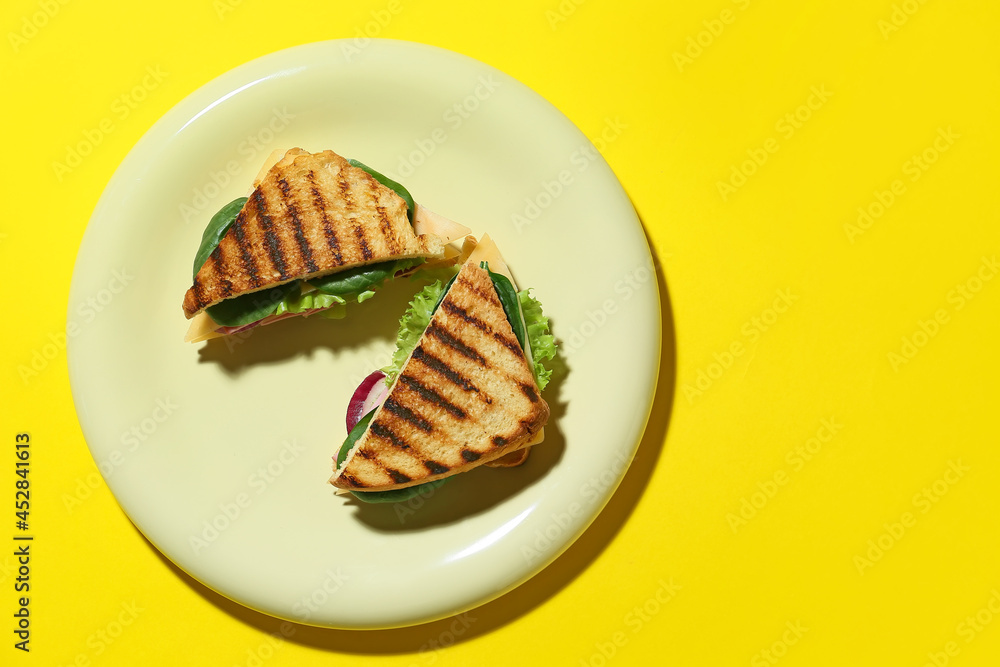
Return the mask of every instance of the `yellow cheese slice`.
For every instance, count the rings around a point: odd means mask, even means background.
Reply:
[[[436,213],[417,203],[414,216],[413,228],[416,235],[434,234],[443,240],[446,244],[471,234],[471,229]]]
[[[302,149],[296,148],[285,150],[279,148],[271,152],[265,160],[257,175],[253,179],[252,184],[248,192],[248,196],[258,187],[270,169],[282,159],[287,156],[291,158],[297,155],[306,153]]]
[[[217,331],[220,327],[206,312],[202,311],[192,318],[189,329],[184,338],[184,342],[197,342],[224,335]]]
[[[504,275],[508,278],[517,292],[517,285],[509,268],[500,253],[494,241],[490,238],[488,234],[484,234],[466,261],[478,263],[484,261],[488,262],[489,268],[492,272]]]

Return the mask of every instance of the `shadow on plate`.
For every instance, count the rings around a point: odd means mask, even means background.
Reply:
[[[565,449],[565,439],[559,424],[566,410],[566,403],[562,400],[549,402],[550,418],[545,428],[545,439],[543,445],[533,448],[524,464],[513,468],[491,468],[482,466],[467,474],[457,475],[444,484],[408,501],[394,504],[386,503],[378,504],[366,503],[348,495],[348,506],[353,507],[355,518],[375,530],[391,533],[424,529],[450,524],[487,510],[543,478],[560,460]],[[553,374],[544,394],[559,397],[569,370],[559,354],[551,363]]]
[[[660,294],[662,342],[658,381],[648,422],[635,457],[620,485],[606,506],[587,530],[562,554],[540,573],[506,594],[467,613],[415,626],[387,630],[357,631],[322,628],[285,621],[250,609],[217,593],[195,580],[173,564],[150,543],[149,546],[176,575],[209,602],[233,617],[264,632],[304,646],[343,653],[369,655],[390,655],[433,651],[435,646],[461,642],[492,632],[528,613],[557,594],[591,565],[611,542],[631,515],[649,482],[662,450],[671,415],[676,383],[676,346],[674,326],[667,287],[658,265],[656,276]],[[493,470],[497,477],[512,470]],[[546,462],[536,459],[535,463],[541,470]],[[545,455],[541,448],[531,456]]]
[[[315,350],[324,348],[334,352],[368,344],[375,340],[394,341],[400,316],[406,309],[415,292],[429,281],[415,279],[391,281],[379,288],[375,297],[362,304],[347,304],[348,316],[340,320],[325,319],[317,316],[293,318],[221,338],[212,339],[203,343],[199,353],[199,363],[216,363],[228,374],[236,376],[254,365],[279,363],[302,355],[311,356]]]

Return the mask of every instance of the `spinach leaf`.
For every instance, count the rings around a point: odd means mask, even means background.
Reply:
[[[347,159],[351,165],[362,169],[375,178],[380,183],[390,188],[403,199],[407,206],[407,215],[412,227],[414,220],[415,208],[415,204],[413,199],[409,192],[400,184],[390,179],[359,161],[352,159]]]
[[[377,408],[375,408],[360,419],[355,426],[351,429],[337,455],[337,460],[338,468],[342,465],[346,459],[349,452],[356,442],[363,434],[366,430]]]
[[[232,224],[247,201],[247,197],[240,197],[222,207],[211,219],[203,234],[202,240],[194,261],[193,273],[195,277],[198,272],[218,245],[221,239]]]
[[[380,286],[386,279],[391,277],[399,271],[407,269],[423,262],[423,258],[407,258],[409,259],[394,260],[352,268],[308,280],[308,283],[321,292],[328,294],[342,296],[353,294],[360,294],[372,288]]]
[[[243,326],[264,318],[274,313],[281,302],[295,290],[299,289],[300,281],[293,281],[275,287],[227,299],[207,308],[206,311],[214,322],[220,325],[232,327]]]
[[[518,296],[507,276],[490,271],[487,262],[482,262],[480,266],[488,271],[507,317],[514,333],[523,351],[525,348],[525,331],[520,309]]]
[[[351,492],[355,497],[364,502],[373,503],[395,503],[405,501],[418,495],[425,490],[435,489],[448,480],[447,478],[401,489],[395,489],[387,491]],[[338,467],[342,465],[351,449],[366,430],[376,410],[372,410],[360,420],[350,432],[338,453],[337,458]]]
[[[403,502],[434,489],[439,487],[451,478],[444,478],[422,484],[404,488],[385,491],[351,492],[355,497],[364,502],[373,503],[394,503]]]
[[[439,296],[430,314],[432,316],[436,311],[452,286],[456,279],[458,274],[457,273],[451,277],[451,278],[443,287]]]

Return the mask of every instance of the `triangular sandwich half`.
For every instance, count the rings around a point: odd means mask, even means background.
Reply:
[[[420,339],[394,381],[384,402],[374,411],[365,429],[329,481],[338,488],[354,491],[389,491],[441,479],[506,456],[538,441],[538,436],[550,414],[535,379],[533,368],[515,334],[489,272],[474,257],[465,263],[443,296]]]
[[[329,150],[312,154],[297,148],[286,152],[258,176],[251,193],[235,215],[213,249],[208,228],[200,254],[208,252],[183,300],[184,315],[190,319],[208,310],[208,315],[193,327],[189,339],[204,340],[212,332],[228,333],[247,325],[237,313],[235,325],[219,316],[224,309],[212,308],[223,302],[231,312],[233,304],[246,303],[252,312],[258,300],[266,305],[287,297],[294,281],[301,289],[290,292],[295,300],[317,289],[318,279],[363,267],[385,267],[396,261],[401,269],[423,260],[445,258],[447,242],[466,235],[469,229],[415,206],[405,189],[363,165],[349,160]],[[327,292],[341,305],[346,302],[336,288]],[[331,298],[316,301],[328,308]],[[291,312],[301,314],[311,302]],[[261,292],[257,299],[245,295]],[[242,302],[230,301],[243,296]]]

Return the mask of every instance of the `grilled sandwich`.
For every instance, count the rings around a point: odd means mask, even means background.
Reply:
[[[274,289],[297,280],[308,286],[307,281],[351,269],[398,260],[444,259],[447,243],[468,233],[469,229],[440,217],[421,207],[408,212],[408,203],[399,194],[362,168],[330,150],[312,154],[297,148],[288,151],[257,178],[249,197],[196,274],[183,300],[183,311],[189,320],[222,302],[256,292],[271,293]],[[202,339],[221,328],[210,319],[205,318],[193,328],[189,339]]]
[[[524,460],[528,447],[541,441],[550,410],[539,388],[528,344],[521,344],[509,318],[523,318],[519,310],[510,314],[502,302],[490,271],[509,273],[496,252],[491,263],[480,261],[484,252],[473,252],[442,297],[418,342],[399,371],[383,403],[369,416],[366,428],[336,468],[329,482],[340,489],[358,492],[394,491],[442,479],[484,464],[515,466]],[[486,238],[482,247],[494,247]]]

